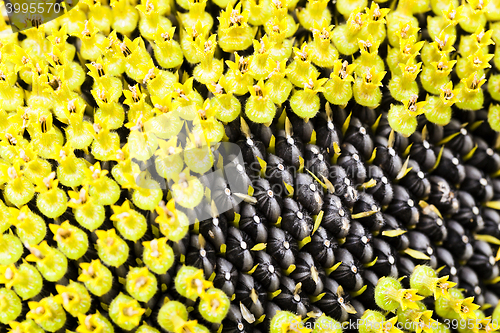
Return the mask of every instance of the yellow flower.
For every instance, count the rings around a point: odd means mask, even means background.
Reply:
[[[98,238],[97,243],[101,247],[105,248],[107,253],[112,253],[120,249],[121,246],[123,241],[116,233],[116,231],[114,228],[106,231],[104,230],[96,230],[95,233]]]
[[[49,262],[51,258],[53,253],[53,249],[49,246],[45,240],[43,242],[38,245],[30,245],[28,249],[29,249],[31,253],[26,257],[26,260],[30,262],[36,262],[38,263]]]
[[[415,289],[399,289],[397,292],[398,301],[400,304],[401,308],[403,311],[407,309],[419,309],[418,305],[416,302],[421,300],[425,298],[417,294],[417,290]]]
[[[31,211],[27,205],[24,205],[19,209],[12,207],[8,207],[10,214],[9,223],[14,226],[18,227],[29,226]],[[26,222],[29,225],[25,225]]]
[[[401,333],[403,332],[399,329],[398,329],[396,325],[398,317],[396,316],[393,317],[381,323],[380,328],[380,332],[383,333]]]
[[[77,328],[76,331],[80,333],[102,333],[104,329],[104,326],[99,318],[100,315],[98,311],[97,313],[92,315],[78,314],[78,319],[80,324]]]
[[[156,280],[151,278],[150,277],[150,273],[147,267],[142,267],[141,269],[130,272],[127,276],[127,279],[133,281],[133,285],[136,292],[140,293],[144,291],[146,291],[150,288],[152,284],[156,284]]]
[[[179,318],[175,318],[175,320],[173,320],[174,328],[174,333],[194,333],[198,330],[196,329],[197,321],[195,320],[191,320],[185,321]]]
[[[142,316],[146,310],[141,308],[137,300],[134,299],[129,301],[123,301],[119,303],[118,308],[119,308],[117,322],[120,323],[125,323],[129,322],[134,324],[134,326],[138,326],[140,322]]]
[[[57,68],[58,67],[62,66],[67,65],[68,62],[67,55],[57,47],[53,47],[51,52],[50,53],[46,53],[44,54],[46,58],[50,65]]]
[[[160,45],[164,44],[169,41],[173,40],[176,28],[177,27],[172,27],[166,30],[164,26],[159,25],[156,32],[154,42]]]
[[[167,202],[166,207],[158,206],[155,209],[156,213],[157,211],[158,216],[155,221],[158,223],[166,223],[170,225],[173,225],[177,219],[177,211],[175,207],[175,201],[172,199]]]
[[[352,75],[356,66],[355,64],[349,64],[345,59],[344,61],[340,60],[336,60],[334,64],[332,73],[330,75],[330,79],[335,80],[339,80],[347,82],[354,82],[354,78]]]
[[[475,33],[470,36],[472,36],[475,43],[477,43],[477,46],[481,48],[490,45],[494,45],[495,43],[492,39],[491,37],[493,33],[493,30],[491,30],[485,31],[483,27],[479,26],[478,27]]]
[[[60,285],[56,285],[56,289],[58,293],[59,294],[54,297],[54,300],[58,303],[63,304],[64,307],[68,309],[72,309],[80,303],[81,301],[78,291],[73,288],[66,286]]]
[[[377,23],[382,24],[386,23],[385,16],[389,13],[390,9],[388,8],[380,8],[380,7],[376,2],[372,2],[370,8],[365,8],[366,16],[368,20],[368,23],[376,22]]]
[[[81,39],[90,39],[96,35],[99,31],[99,29],[95,26],[94,21],[95,20],[91,17],[90,19],[82,23],[78,23],[78,31],[81,31],[76,36],[80,38]]]
[[[468,297],[453,304],[453,308],[458,315],[459,315],[461,319],[476,319],[477,317],[475,312],[480,306],[476,304],[474,304],[474,297]]]
[[[405,106],[406,110],[408,110],[409,114],[416,117],[417,116],[424,113],[425,111],[424,109],[425,105],[429,102],[425,101],[417,102],[418,95],[412,95],[408,100],[402,101]]]
[[[257,30],[257,27],[253,28],[248,25],[249,10],[241,10],[241,3],[238,3],[233,9],[233,4],[229,2],[225,11],[222,11],[218,18],[219,20],[219,27],[218,32],[220,47],[226,52],[231,52],[237,50],[243,50],[251,46],[253,38]]]
[[[28,304],[30,311],[26,315],[27,318],[32,319],[38,324],[43,322],[52,320],[53,315],[50,304],[48,304],[48,299],[44,298],[39,302],[32,301],[28,302]]]
[[[458,89],[453,89],[453,83],[450,81],[445,85],[441,87],[441,91],[440,98],[444,106],[450,106],[452,105],[456,102],[458,93]]]
[[[100,179],[104,178],[109,172],[106,170],[101,170],[100,162],[96,162],[92,167],[92,165],[87,169],[85,169],[85,173],[86,179],[84,182],[84,184],[92,185],[97,181]]]
[[[371,34],[369,34],[364,38],[362,39],[358,38],[358,44],[362,55],[363,54],[378,54],[379,42],[375,40]]]
[[[66,221],[59,225],[57,224],[49,224],[50,229],[54,235],[53,239],[56,241],[60,242],[61,241],[67,244],[71,244],[73,242],[77,240],[78,239],[74,237],[73,230],[77,230],[77,228],[71,225],[67,219]]]
[[[91,204],[92,198],[89,197],[88,191],[89,185],[85,185],[79,190],[81,191],[68,191],[68,194],[70,198],[68,205],[71,208],[78,209],[76,208],[81,208],[87,204]]]
[[[486,8],[488,6],[489,0],[467,0],[468,4],[469,4],[471,9],[472,9],[474,14],[478,14],[483,12]]]
[[[241,57],[236,51],[235,54],[235,60],[234,62],[229,60],[226,61],[226,65],[228,66],[230,70],[232,70],[236,77],[241,77],[245,75],[251,75],[250,67],[251,61],[251,57]]]
[[[375,68],[371,67],[370,70],[365,73],[364,78],[364,83],[369,86],[374,87],[379,87],[383,86],[382,81],[382,80],[387,72],[385,71],[381,72],[377,72],[376,73]]]
[[[155,153],[155,155],[159,157],[160,159],[164,159],[170,157],[174,157],[181,153],[183,150],[182,148],[178,146],[177,139],[177,137],[173,137],[173,138],[167,141],[161,140],[159,140],[159,144],[160,148]]]
[[[10,264],[12,265],[0,265],[0,284],[4,284],[7,289],[11,289],[16,283],[20,278],[18,270],[14,264]]]
[[[323,78],[319,79],[319,75],[313,72],[312,71],[309,75],[308,79],[304,84],[303,89],[306,91],[314,92],[316,93],[325,91],[323,87],[323,86],[328,80],[327,78]]]
[[[401,20],[399,23],[398,34],[397,34],[400,40],[408,39],[416,36],[418,32],[420,29],[417,27],[413,26],[413,21],[409,21]]]
[[[191,275],[186,278],[186,294],[190,295],[195,294],[196,294],[201,297],[203,297],[207,289],[212,287],[213,285],[212,281],[205,280],[203,270],[199,269],[195,274]]]
[[[167,94],[162,96],[156,96],[158,95],[151,96],[151,100],[153,104],[154,110],[157,114],[162,114],[172,110],[171,104],[172,100],[172,98],[171,94]]]
[[[118,221],[128,215],[125,215],[129,213],[134,209],[131,209],[129,200],[125,200],[122,206],[114,205],[110,206],[112,207],[114,214],[109,218],[113,221]]]
[[[278,79],[283,78],[288,74],[290,70],[288,69],[286,64],[288,59],[284,59],[280,61],[272,59],[273,58],[268,58],[266,68],[268,70],[269,74],[266,79],[274,78],[272,79],[276,78]]]
[[[55,180],[56,174],[55,172],[51,172],[48,176],[42,179],[39,179],[36,183],[35,191],[40,193],[44,193],[51,190],[52,189],[57,189],[59,181],[56,178]]]
[[[416,318],[415,319],[414,323],[416,324],[416,333],[424,332],[426,333],[430,333],[434,332],[433,327],[434,327],[439,324],[432,318],[433,311],[431,310],[425,310],[418,313]]]
[[[486,76],[483,74],[479,79],[476,71],[472,74],[468,76],[470,77],[462,79],[461,81],[467,89],[474,90],[480,89],[480,88],[486,81]]]
[[[100,259],[95,259],[97,260],[92,260],[91,263],[80,263],[80,267],[82,271],[78,278],[78,281],[83,282],[87,282],[93,280],[95,281],[97,285],[99,285],[99,281],[103,278],[101,274],[99,273],[102,269],[102,265]]]
[[[448,298],[450,297],[449,294],[448,290],[456,285],[457,284],[453,282],[448,280],[449,276],[448,275],[436,279],[433,286],[434,292],[434,298],[437,299],[441,297]]]
[[[464,6],[463,5],[456,8],[454,6],[452,2],[450,2],[448,8],[442,10],[443,16],[447,24],[447,26],[455,26],[462,20],[467,18],[463,15]]]

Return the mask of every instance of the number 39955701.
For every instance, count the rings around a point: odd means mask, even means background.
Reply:
[[[5,4],[6,10],[8,14],[15,13],[13,14],[24,13],[39,14],[60,13],[62,10],[60,3],[41,3],[43,2],[35,3],[13,3],[7,2]]]

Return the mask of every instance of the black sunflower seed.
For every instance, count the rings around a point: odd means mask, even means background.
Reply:
[[[197,235],[191,235],[190,244],[187,255],[185,260],[187,265],[190,265],[199,268],[203,269],[206,278],[208,279],[212,274],[214,272],[217,260],[216,254],[213,246],[208,242],[206,242],[204,238]]]
[[[227,218],[223,215],[219,215],[221,216],[216,217],[200,222],[199,228],[200,232],[204,237],[205,239],[213,244],[217,251],[219,251],[222,245],[226,243],[227,227]]]
[[[430,143],[426,140],[422,141],[414,141],[410,150],[410,154],[411,158],[415,160],[419,165],[422,171],[426,172],[430,171],[435,164],[437,159],[437,157]]]
[[[409,246],[409,240],[406,234],[406,228],[395,218],[391,215],[383,213],[385,224],[381,230],[381,238],[393,246],[396,250],[401,251],[406,250]],[[390,233],[394,233],[395,231],[398,235],[390,235]]]
[[[312,295],[317,296],[323,291],[324,285],[325,274],[323,269],[317,265],[313,257],[308,253],[304,252],[300,252],[297,258],[296,263],[296,269],[289,276],[296,282],[302,284],[302,288],[308,295]]]
[[[239,214],[240,207],[239,202],[235,196],[226,180],[221,176],[215,176],[211,185],[211,197],[215,204],[218,211],[222,212],[226,216],[229,221],[233,221],[236,213]]]
[[[383,227],[384,223],[383,216],[379,205],[370,194],[361,192],[358,199],[353,207],[353,213],[352,217],[356,216],[356,220],[358,221],[365,227],[371,231],[378,231]]]
[[[239,274],[235,266],[230,262],[223,258],[217,258],[217,263],[215,271],[216,273],[213,283],[215,287],[220,289],[224,291],[228,295],[232,295],[234,294]]]
[[[310,144],[305,146],[304,155],[305,153],[305,163],[306,169],[310,171],[318,177],[323,182],[323,177],[328,178],[329,174],[329,165],[327,161],[327,155],[322,152],[318,146]]]
[[[472,268],[467,266],[464,266],[459,269],[459,287],[464,289],[466,297],[474,297],[474,303],[480,305],[480,306],[484,304],[483,285],[478,277],[476,273]]]
[[[379,166],[386,174],[392,180],[396,178],[400,171],[403,165],[403,161],[394,148],[380,145],[381,146],[377,146],[376,156],[372,164]]]
[[[351,226],[349,233],[346,238],[343,247],[345,248],[352,254],[362,263],[368,263],[373,259],[372,234],[368,231],[357,221],[352,221]]]
[[[438,267],[443,267],[438,273],[440,277],[445,276],[449,276],[450,281],[457,283],[458,281],[458,271],[457,267],[458,263],[455,263],[455,260],[452,254],[446,249],[442,247],[437,247],[436,252],[437,261],[438,263]]]
[[[321,224],[325,229],[332,233],[334,237],[339,238],[344,238],[348,234],[350,227],[350,214],[349,210],[344,207],[340,198],[333,194],[327,194],[324,199],[323,209],[324,215]]]
[[[255,170],[260,170],[259,166],[260,164],[258,158],[265,161],[267,155],[264,143],[254,138],[247,138],[237,142],[241,150],[243,158],[246,164],[252,166],[250,170],[254,172],[255,175],[259,173]]]
[[[444,242],[444,246],[452,253],[454,257],[461,261],[467,261],[473,254],[473,248],[471,243],[472,239],[470,233],[465,230],[462,225],[457,222],[449,219],[446,223],[448,234],[447,240]]]
[[[298,170],[301,165],[301,159],[303,162],[304,156],[304,146],[302,142],[299,137],[295,136],[289,136],[283,133],[283,135],[279,135],[276,140],[276,145],[275,149],[276,155],[280,157],[284,160],[286,164]]]
[[[283,201],[283,209],[281,225],[282,229],[287,231],[295,238],[300,241],[309,236],[312,232],[314,226],[314,222],[307,210],[303,208],[302,204],[298,203],[291,198],[285,198]]]
[[[368,179],[372,179],[376,182],[374,186],[368,187],[366,188],[366,192],[370,194],[379,202],[381,206],[385,206],[389,204],[392,200],[393,196],[393,191],[392,184],[386,176],[381,168],[375,165],[370,165],[368,168]]]
[[[338,248],[335,252],[335,256],[337,261],[342,263],[329,275],[338,282],[345,288],[348,290],[359,290],[363,285],[363,281],[361,273],[362,269],[360,264],[358,260],[354,258],[352,254],[347,250],[342,248]]]
[[[477,272],[480,272],[482,279],[490,280],[496,278],[499,274],[499,268],[496,260],[494,254],[490,245],[484,241],[476,240],[473,246],[474,252],[470,259],[467,261],[467,265],[473,269]]]
[[[394,250],[388,243],[381,239],[375,238],[373,241],[373,249],[374,255],[377,259],[374,265],[372,266],[372,270],[376,273],[381,276],[387,276],[398,277],[397,256]]]
[[[289,195],[288,189],[287,189],[285,184],[292,186],[294,185],[294,180],[293,175],[290,171],[290,168],[286,164],[283,159],[273,154],[269,154],[268,156],[266,172],[266,178],[274,185],[273,188],[274,192],[281,193],[285,195]]]
[[[363,281],[367,287],[365,291],[360,295],[355,298],[359,300],[368,308],[371,309],[379,309],[375,302],[374,291],[380,277],[372,270],[367,269],[362,272]]]
[[[330,174],[329,179],[333,186],[335,190],[335,194],[340,198],[347,207],[352,207],[358,198],[358,192],[354,186],[352,179],[348,175],[345,169],[338,165],[331,165],[329,171]]]
[[[342,138],[342,134],[335,123],[330,120],[323,121],[325,120],[319,117],[318,118],[318,123],[316,127],[316,144],[320,147],[324,148],[331,157],[334,153],[334,142],[340,147],[340,139]]]
[[[299,202],[313,215],[317,215],[321,211],[323,204],[323,188],[308,174],[302,173],[296,174],[294,190],[295,188],[294,198]]]
[[[292,265],[295,264],[295,259],[298,252],[298,247],[297,243],[291,235],[287,232],[283,230],[274,227],[269,228],[267,247],[268,251],[283,269],[286,270]]]
[[[265,243],[267,240],[267,231],[268,227],[266,218],[252,205],[247,203],[243,203],[240,211],[241,217],[238,225],[239,229],[247,233],[252,239],[256,243]]]
[[[341,147],[341,155],[337,158],[337,163],[344,168],[348,176],[357,184],[363,184],[367,176],[367,171],[359,152],[352,144],[348,143],[343,143]]]
[[[338,245],[337,241],[335,239],[324,227],[320,226],[316,231],[311,237],[311,241],[305,245],[304,250],[311,254],[314,258],[321,266],[325,268],[329,268],[333,266],[335,262],[335,256],[334,252]]]
[[[464,180],[460,185],[460,189],[469,193],[477,200],[483,202],[489,201],[493,198],[494,192],[493,187],[490,182],[490,178],[481,171],[475,167],[470,165],[466,165],[465,168],[466,176]]]
[[[281,276],[281,271],[279,266],[277,262],[270,255],[263,251],[258,251],[255,255],[255,262],[257,266],[255,270],[252,275],[256,280],[260,282],[263,287],[269,292],[273,292],[279,289]]]
[[[426,200],[431,191],[431,185],[425,173],[421,171],[418,163],[414,160],[410,159],[408,163],[408,167],[412,169],[401,179],[400,184],[406,188],[412,195],[418,199]]]
[[[351,299],[350,295],[344,291],[340,284],[335,280],[328,277],[325,281],[325,295],[317,302],[314,304],[317,306],[327,315],[341,322],[347,320],[349,316],[349,312],[353,312],[353,309],[350,303]]]
[[[482,215],[484,223],[484,224],[483,228],[479,231],[479,233],[493,236],[493,237],[498,238],[500,237],[500,215],[496,210],[488,208],[483,208],[482,211]]]
[[[351,143],[363,157],[365,159],[369,159],[373,151],[374,144],[370,135],[371,130],[367,126],[363,125],[359,119],[352,117],[350,121],[349,127],[346,132],[344,138],[343,142]]]
[[[470,152],[474,146],[474,142],[472,137],[466,128],[462,126],[461,122],[456,119],[452,119],[449,124],[444,127],[444,134],[443,132],[445,138],[453,135],[452,139],[446,143],[446,146],[456,153],[463,156]]]
[[[413,261],[407,257],[399,256],[397,260],[397,262],[398,272],[400,276],[405,276],[410,277],[415,267],[415,265]],[[401,282],[404,287],[406,288],[410,288],[409,281],[409,279],[403,279]]]
[[[234,304],[231,304],[228,313],[222,323],[222,331],[220,332],[227,333],[254,333],[253,327],[243,316],[241,312],[240,307]]]
[[[481,210],[476,203],[473,197],[468,192],[462,191],[458,191],[457,195],[460,205],[458,212],[453,215],[453,219],[460,223],[466,228],[472,231],[476,231],[481,229],[484,225],[483,219],[481,215]]]
[[[267,294],[260,284],[250,275],[240,273],[238,279],[235,292],[235,297],[237,302],[241,302],[254,316],[257,319],[261,317],[265,312],[265,308],[267,301]]]
[[[497,172],[500,168],[500,155],[495,151],[484,141],[476,137],[475,142],[477,146],[476,150],[467,162],[467,163],[476,167],[488,174]]]
[[[311,141],[315,128],[315,127],[312,121],[306,121],[295,114],[294,113],[290,113],[289,115],[290,119],[293,129],[294,134],[300,138],[302,142],[306,143]]]
[[[254,255],[251,249],[255,244],[251,238],[244,232],[234,227],[229,227],[228,229],[227,242],[226,257],[231,263],[237,267],[239,271],[249,271],[254,265]]]
[[[417,230],[423,233],[428,236],[430,240],[434,242],[439,243],[443,241],[447,238],[447,230],[443,218],[439,216],[437,211],[430,206],[427,206],[422,209],[419,221],[416,227]]]
[[[419,211],[417,207],[418,203],[403,186],[395,185],[393,186],[394,194],[393,199],[387,208],[386,212],[404,223],[407,227],[413,226],[417,224],[419,219]]]
[[[281,197],[275,194],[270,185],[269,181],[263,179],[259,179],[254,182],[254,196],[257,200],[257,205],[260,211],[267,219],[271,223],[276,223],[281,215],[282,203]]]
[[[376,146],[382,145],[387,146],[387,141],[391,134],[392,129],[388,122],[388,119],[384,112],[381,118],[375,134],[376,134],[375,143]],[[404,152],[404,151],[408,145],[408,140],[409,139],[397,132],[394,132],[394,143],[393,147],[400,153]]]
[[[444,178],[437,176],[430,176],[429,180],[431,184],[431,193],[429,196],[428,202],[436,206],[439,211],[443,214],[452,214],[458,211],[459,207],[459,202],[455,195],[455,193],[452,189],[450,185]]]
[[[459,155],[455,155],[449,148],[444,148],[442,154],[440,161],[437,167],[433,172],[433,174],[443,177],[447,180],[452,184],[460,184],[464,180],[465,176],[465,169],[462,163],[459,158]],[[434,150],[437,156],[441,148],[436,146]]]
[[[408,238],[410,242],[409,247],[414,250],[418,251],[430,258],[428,259],[418,259],[412,258],[413,262],[417,264],[426,264],[430,266],[435,269],[437,269],[437,259],[435,255],[435,250],[428,237],[424,234],[418,231],[408,231]]]
[[[277,296],[273,298],[273,302],[275,303],[284,310],[291,311],[303,317],[305,317],[308,311],[310,304],[309,298],[305,292],[301,289],[301,285],[296,283],[293,279],[282,275],[280,288],[281,292]]]

